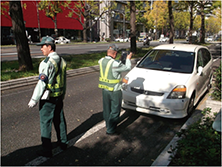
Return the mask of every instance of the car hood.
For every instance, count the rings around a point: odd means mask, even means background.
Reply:
[[[151,91],[162,92],[168,92],[178,85],[186,85],[186,84],[189,79],[191,75],[192,74],[187,74],[171,72],[166,71],[152,70],[134,67],[126,76],[129,78],[129,83],[128,81],[129,86],[138,89],[142,89]]]

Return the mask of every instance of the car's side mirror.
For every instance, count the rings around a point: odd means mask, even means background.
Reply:
[[[199,66],[197,72],[197,73],[200,77],[203,73],[203,67],[201,66]]]

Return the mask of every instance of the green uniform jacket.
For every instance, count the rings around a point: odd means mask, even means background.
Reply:
[[[113,77],[117,79],[121,79],[122,77],[121,72],[128,71],[131,69],[131,63],[130,59],[126,59],[126,61],[125,66],[121,61],[115,60],[112,64],[112,68],[111,66]],[[121,86],[122,82],[117,83],[114,87],[114,90],[112,91],[116,91],[121,90]],[[104,57],[108,59],[113,59],[112,57],[108,56]],[[100,65],[100,62],[105,58],[101,58],[98,62]]]
[[[51,58],[58,64],[60,59],[58,54],[56,52],[52,52],[40,63],[39,68],[39,80],[34,90],[31,100],[38,102],[42,96],[46,88],[47,84],[48,83],[52,83],[53,80],[56,73],[56,69],[54,65],[53,65],[51,61],[49,61],[49,58]],[[63,98],[64,98],[66,91],[66,75],[65,73],[64,79],[65,79],[64,83],[63,92]]]

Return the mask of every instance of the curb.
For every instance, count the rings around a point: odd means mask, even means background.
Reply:
[[[171,141],[159,155],[155,161],[150,165],[153,166],[167,166],[169,165],[171,161],[171,157],[169,157],[173,154],[167,152],[172,150],[171,149],[171,148],[175,148],[177,144],[177,141],[180,139],[176,134]],[[222,108],[222,103],[218,101],[212,100],[209,95],[206,101],[204,106],[202,107],[207,108],[207,107],[211,108],[212,114],[215,113],[219,113]],[[191,116],[185,123],[181,128],[179,131],[182,131],[180,130],[185,129],[190,125],[196,122],[201,118],[204,116],[200,113],[202,112],[196,112],[191,115]]]

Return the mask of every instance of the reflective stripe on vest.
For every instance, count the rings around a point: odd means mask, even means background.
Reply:
[[[100,62],[100,76],[99,80],[100,82],[98,86],[99,88],[106,89],[110,91],[113,91],[114,89],[115,84],[119,83],[120,81],[120,79],[108,79],[108,73],[109,75],[111,65],[114,61],[113,59],[109,60],[106,66],[105,73],[104,75],[103,70],[102,62],[104,59]]]
[[[50,97],[57,97],[63,94],[64,81],[65,77],[64,79],[65,75],[64,77],[66,70],[66,63],[63,59],[62,57],[61,59],[61,63],[59,68],[61,68],[61,69],[60,73],[56,76],[55,75],[56,79],[56,82],[53,86],[52,83],[48,83],[47,86],[48,90],[49,88],[51,92],[50,94]],[[54,66],[56,70],[55,69],[56,73],[58,70],[58,66],[54,59],[50,58],[49,60]]]

